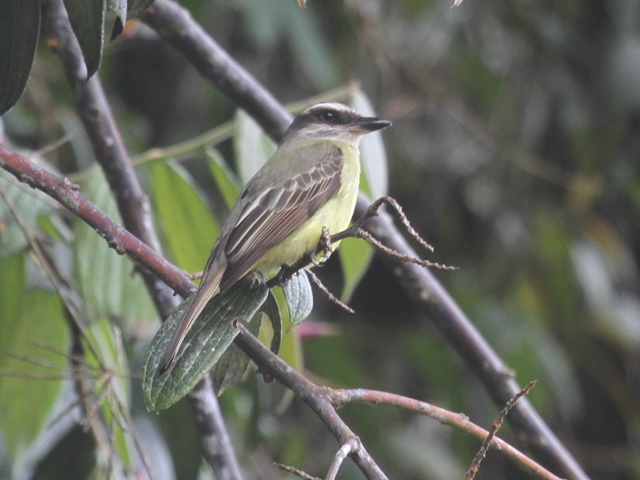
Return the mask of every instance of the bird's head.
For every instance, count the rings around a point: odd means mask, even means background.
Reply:
[[[368,133],[390,126],[391,122],[374,117],[367,117],[363,116],[353,109],[340,103],[320,103],[307,108],[298,115],[287,130],[284,137],[284,141],[291,139],[324,139],[344,142],[357,146],[361,136]]]

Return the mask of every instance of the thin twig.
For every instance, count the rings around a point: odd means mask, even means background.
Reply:
[[[332,236],[332,240],[336,241],[349,236],[354,236],[348,232],[356,231],[365,225],[369,220],[378,215],[378,212],[384,204],[391,206],[407,232],[413,238],[424,248],[432,252],[434,251],[433,247],[424,240],[411,225],[401,207],[393,197],[388,196],[384,196],[379,198],[369,205],[366,211],[359,219],[355,221],[351,227],[343,232]]]
[[[491,428],[474,458],[465,476],[465,480],[474,480],[475,476],[479,470],[480,465],[486,454],[495,436],[502,425],[508,413],[516,404],[522,396],[528,394],[537,382],[535,380],[530,382],[519,392],[511,398],[500,412],[498,417],[493,423]]]
[[[315,412],[342,445],[352,439],[357,437],[338,414],[329,397],[325,388],[315,385],[281,359],[266,348],[259,348],[260,341],[249,332],[244,325],[238,323],[238,335],[235,340],[236,345],[246,353],[260,367],[261,371],[267,373],[277,380],[300,398]],[[367,478],[382,480],[387,478],[385,474],[370,456],[365,447],[361,446],[358,450],[351,453],[351,457]]]
[[[431,267],[443,270],[457,270],[457,267],[449,266],[426,260],[398,252],[388,247],[378,240],[371,234],[363,229],[359,228],[353,234],[354,237],[362,238],[372,244],[380,251],[391,257],[398,259],[405,263],[411,263],[426,267]]]
[[[355,314],[355,311],[330,292],[328,289],[315,274],[311,269],[307,269],[306,272],[315,285],[328,297],[328,299],[343,309],[348,313]]]
[[[441,333],[471,371],[475,373],[485,386],[494,403],[501,407],[515,394],[521,390],[508,367],[474,325],[429,269],[410,263],[405,263],[388,256],[380,256],[382,260],[397,279],[408,296]],[[588,476],[525,397],[515,406],[508,419],[518,438],[526,447],[563,476],[577,480],[588,480]],[[363,228],[374,235],[381,243],[395,251],[413,257],[417,255],[406,240],[395,228],[389,215],[381,211],[377,216],[369,220]],[[356,215],[362,215],[368,211],[369,202],[366,198],[360,197],[357,202]]]
[[[318,477],[312,476],[301,470],[291,466],[278,463],[274,462],[274,466],[279,469],[289,473],[305,480],[323,480]]]
[[[347,457],[358,450],[361,446],[361,442],[356,438],[351,438],[341,446],[339,450],[336,453],[325,478],[325,480],[335,480],[336,477],[341,465]]]

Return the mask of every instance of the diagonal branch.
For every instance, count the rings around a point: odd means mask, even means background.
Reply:
[[[386,479],[387,477],[371,458],[368,452],[355,435],[338,414],[332,404],[326,388],[318,386],[308,380],[285,362],[265,348],[260,348],[261,343],[242,324],[238,323],[239,334],[234,343],[243,350],[264,372],[275,378],[299,397],[312,408],[342,445],[355,441],[359,442],[359,448],[351,452],[351,457],[368,479]]]

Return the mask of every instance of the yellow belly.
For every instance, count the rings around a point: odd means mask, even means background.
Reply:
[[[341,186],[336,195],[316,211],[314,215],[266,254],[262,259],[257,262],[252,270],[260,270],[269,275],[276,273],[283,264],[292,265],[304,256],[314,251],[318,245],[322,234],[323,227],[327,227],[332,235],[343,231],[349,226],[354,210],[358,192],[360,170],[359,157],[356,151],[355,162],[345,162],[341,172]],[[337,247],[340,242],[336,242],[333,246]]]

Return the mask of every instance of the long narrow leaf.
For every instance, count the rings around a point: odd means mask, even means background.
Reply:
[[[248,114],[239,109],[236,118],[236,134],[234,137],[234,150],[236,161],[236,169],[243,184],[246,184],[249,180],[270,157],[275,152],[276,146],[264,133],[255,121]]]
[[[140,321],[151,322],[158,317],[140,276],[135,274],[135,266],[129,258],[117,254],[114,250],[109,248],[103,239],[90,227],[83,222],[74,218],[74,226],[75,240],[74,244],[75,272],[78,290],[83,300],[86,318],[90,320],[95,320],[102,317],[109,318],[114,317],[124,319],[131,327],[136,327]],[[119,216],[108,186],[100,169],[94,167],[89,170],[87,179],[81,182],[81,188],[91,201],[112,218],[119,222]]]
[[[0,115],[6,113],[16,102],[23,92],[32,67],[37,45],[40,27],[40,0],[0,0]]]
[[[193,272],[202,270],[220,230],[219,226],[202,199],[192,178],[185,169],[176,164],[171,164],[156,162],[149,168],[153,182],[153,200],[173,257],[178,265],[185,270]]]
[[[104,25],[106,6],[105,0],[63,0],[74,32],[81,48],[87,70],[87,78],[91,77],[98,69],[100,64],[104,39]]]
[[[22,466],[38,436],[44,432],[45,425],[61,390],[63,375],[67,368],[67,359],[55,351],[66,351],[69,343],[69,335],[62,302],[58,296],[50,292],[42,290],[33,290],[27,293],[18,325],[9,341],[10,345],[2,354],[4,358],[3,367],[4,375],[0,376],[0,427],[6,447],[13,461],[15,473],[22,470]]]

